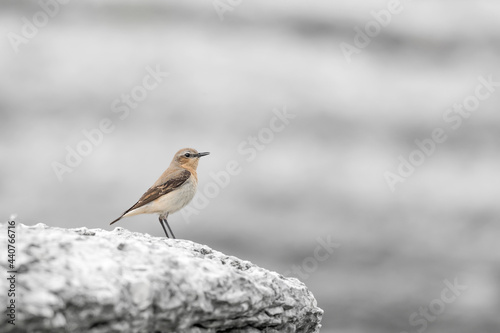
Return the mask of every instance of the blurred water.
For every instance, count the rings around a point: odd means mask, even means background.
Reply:
[[[469,288],[423,329],[427,332],[498,332],[500,327],[499,248],[499,194],[500,92],[495,92],[455,131],[442,118],[446,110],[474,93],[480,76],[500,78],[498,59],[500,51],[500,5],[489,1],[444,1],[402,2],[404,9],[348,64],[339,46],[343,42],[353,44],[355,26],[362,27],[373,18],[369,12],[387,8],[386,1],[286,2],[242,2],[220,20],[211,3],[147,1],[73,2],[60,6],[59,12],[15,53],[7,37],[10,32],[21,33],[23,16],[30,19],[42,9],[37,2],[7,1],[0,3],[1,62],[0,90],[1,216],[19,215],[18,221],[26,224],[45,223],[52,226],[102,228],[136,201],[168,165],[175,151],[188,146],[213,153],[199,163],[200,192],[213,181],[210,175],[225,169],[229,161],[236,160],[242,169],[198,215],[176,214],[169,218],[177,236],[199,242],[283,273],[311,262],[320,237],[329,236],[341,246],[302,277],[325,311],[323,332],[415,332],[423,326],[410,324],[410,316],[440,297],[446,281],[457,279]],[[384,178],[385,171],[397,172],[399,154],[407,158],[416,147],[414,140],[429,138],[436,127],[443,128],[449,138],[392,193]],[[64,164],[68,146],[74,150],[86,138],[83,132],[97,128],[104,117],[114,126],[71,173],[65,173],[60,183],[52,165],[54,161]],[[296,116],[251,159],[237,148],[270,126],[274,109],[284,109]],[[115,111],[111,105],[143,82],[148,66],[170,73],[128,113]],[[163,234],[155,216],[138,216],[119,222],[122,227],[159,236]]]

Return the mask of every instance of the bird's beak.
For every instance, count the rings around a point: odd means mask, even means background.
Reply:
[[[197,156],[198,158],[204,156],[211,154],[208,152],[200,152],[202,153],[198,153]]]

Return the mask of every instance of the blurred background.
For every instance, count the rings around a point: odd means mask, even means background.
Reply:
[[[456,130],[443,117],[449,108],[474,94],[480,76],[500,81],[500,3],[489,1],[401,1],[400,12],[348,61],[340,46],[345,43],[355,46],[356,28],[362,29],[374,19],[372,11],[388,10],[387,1],[219,1],[89,1],[43,6],[36,1],[8,1],[0,3],[0,116],[0,203],[0,214],[5,221],[13,213],[18,213],[18,222],[31,225],[41,222],[51,226],[114,229],[109,223],[132,205],[167,167],[178,148],[191,147],[212,153],[199,162],[199,193],[187,211],[168,218],[177,237],[194,241],[304,281],[325,311],[322,333],[395,332],[498,332],[500,328],[499,202],[500,194],[500,91],[493,92]],[[398,172],[399,155],[406,159],[418,148],[414,141],[430,138],[435,128],[442,128],[448,138],[403,182],[397,182],[392,192],[384,175]],[[116,226],[161,237],[163,232],[155,216],[146,215],[123,219]],[[215,189],[212,174],[225,170],[229,161],[237,161],[241,169],[224,188]],[[451,304],[440,301],[446,280],[468,286]],[[266,131],[278,110],[296,116],[287,123],[276,122],[280,132]],[[319,261],[315,250],[328,239],[340,246]],[[425,317],[418,311],[432,306],[437,315]],[[70,149],[87,155],[69,158],[73,168],[66,162]],[[104,118],[109,133],[95,134]],[[90,143],[84,131],[94,133],[95,144]],[[155,82],[150,73],[158,70],[169,75],[158,74]],[[151,90],[142,87],[145,80]]]

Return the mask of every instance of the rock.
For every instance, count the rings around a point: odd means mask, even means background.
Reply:
[[[323,312],[317,305],[315,298],[302,282],[294,278],[287,278],[235,257],[225,255],[206,246],[189,241],[160,238],[116,228],[112,231],[85,228],[73,229],[54,228],[41,224],[29,227],[18,223],[16,238],[16,325],[3,325],[2,332],[90,332],[94,333],[129,332],[319,332]],[[0,279],[0,304],[7,304],[7,279]],[[3,271],[8,271],[6,261],[1,260]],[[7,233],[3,231],[0,236],[4,240]]]

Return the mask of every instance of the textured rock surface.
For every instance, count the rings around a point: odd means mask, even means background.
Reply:
[[[1,324],[10,331],[21,332],[318,332],[323,311],[317,307],[316,300],[303,283],[293,278],[286,278],[276,273],[260,268],[249,262],[214,251],[206,246],[183,240],[171,240],[128,231],[120,228],[110,231],[98,229],[60,229],[39,224],[31,227],[21,225],[17,226],[17,265],[18,273],[17,289],[19,293],[16,326]],[[1,290],[7,290],[7,279],[0,279]],[[1,304],[6,304],[6,292],[1,292]],[[7,263],[2,259],[1,264],[5,272]],[[1,239],[5,240],[6,232],[2,232]],[[1,230],[6,230],[3,223]]]

